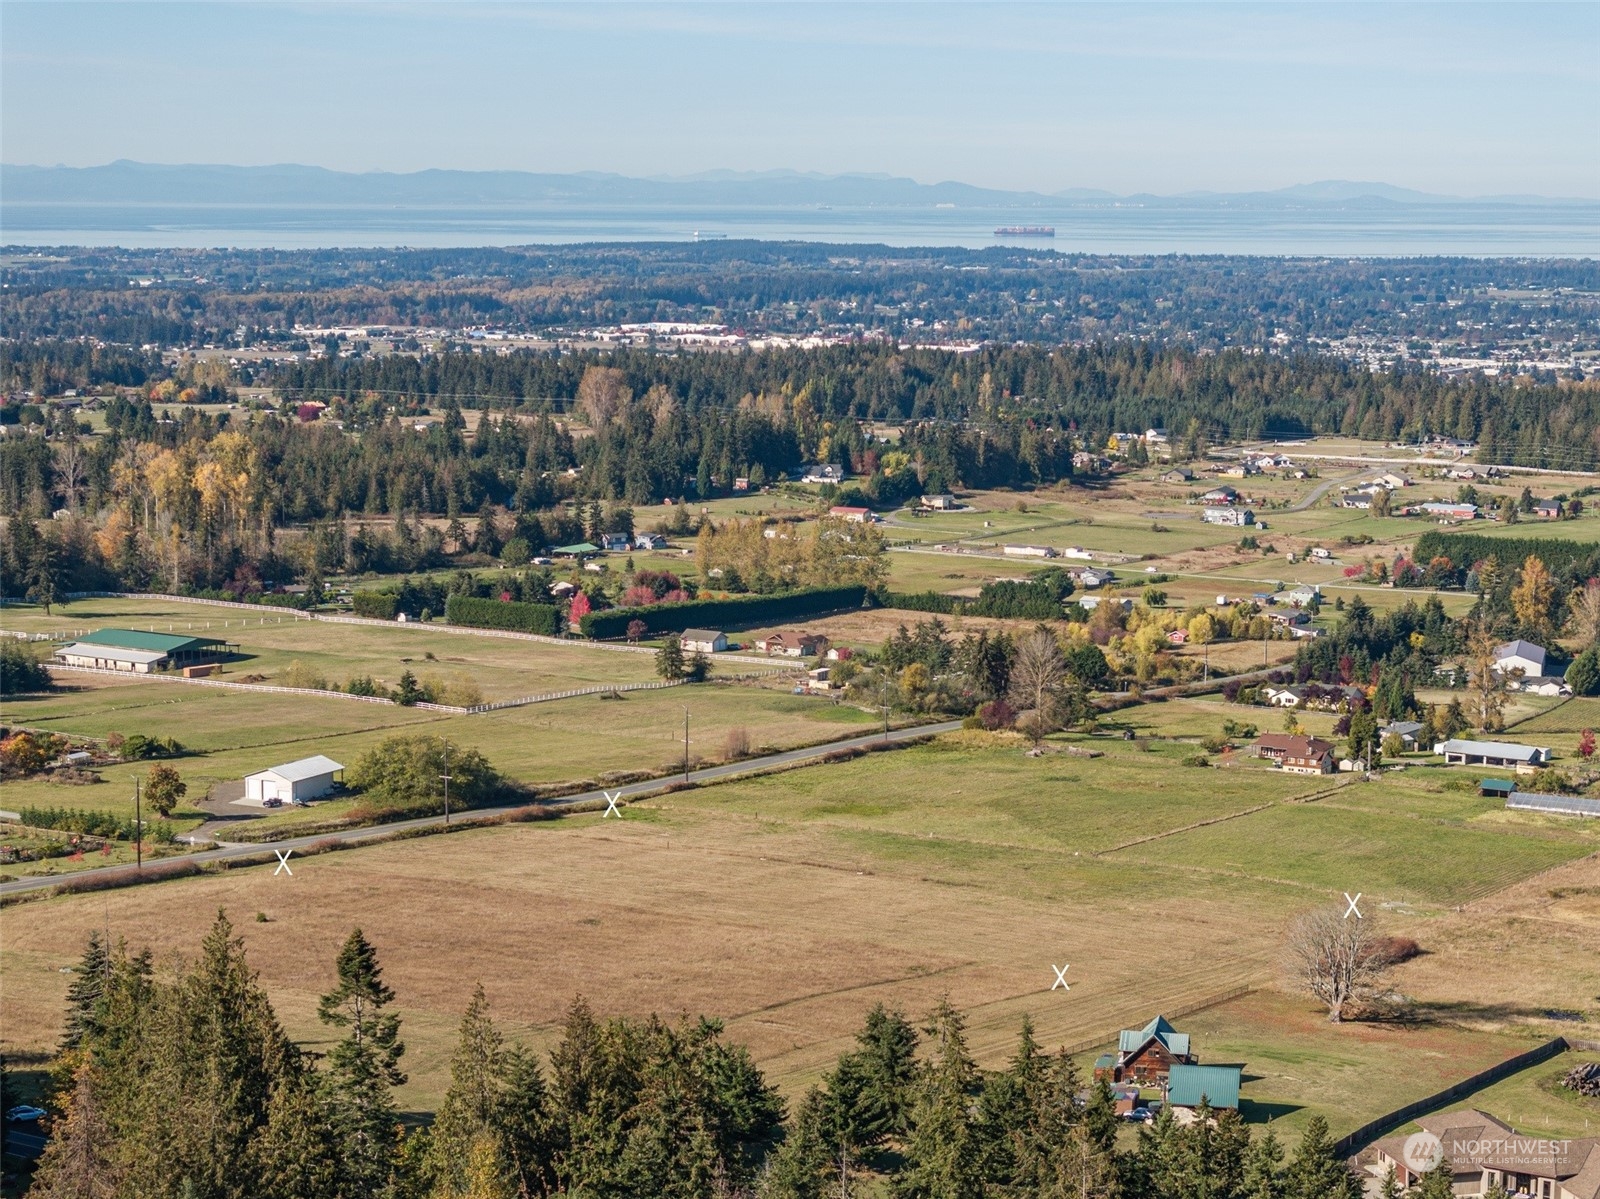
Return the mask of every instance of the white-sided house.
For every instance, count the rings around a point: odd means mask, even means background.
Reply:
[[[1233,506],[1208,506],[1202,512],[1202,518],[1205,523],[1238,527],[1245,527],[1256,523],[1253,511]]]
[[[328,794],[336,786],[336,777],[343,769],[343,765],[321,754],[277,766],[246,776],[245,800],[258,802],[274,799],[291,803],[302,802]]]
[[[1542,647],[1527,641],[1519,639],[1501,645],[1496,648],[1493,669],[1502,673],[1520,670],[1523,676],[1529,678],[1543,676],[1545,672],[1546,650]]]
[[[689,629],[682,632],[680,640],[681,648],[686,652],[714,653],[727,650],[728,642],[725,632],[702,629]]]

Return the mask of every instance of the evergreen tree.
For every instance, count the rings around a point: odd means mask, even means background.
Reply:
[[[394,992],[384,982],[375,950],[359,929],[353,930],[341,949],[336,964],[337,986],[321,998],[317,1012],[322,1023],[345,1030],[345,1036],[329,1051],[326,1085],[346,1183],[354,1193],[376,1193],[389,1181],[399,1129],[390,1089],[403,1084],[407,1078],[398,1066],[405,1049],[399,1038],[399,1017],[384,1010],[394,999]]]
[[[825,1093],[821,1118],[830,1150],[848,1162],[905,1129],[916,1075],[916,1031],[899,1013],[889,1011],[879,1004],[870,1011],[857,1037],[857,1049],[841,1056],[834,1070],[825,1077]]]
[[[1111,1153],[1115,1147],[1120,1120],[1115,1111],[1115,1100],[1109,1082],[1104,1076],[1097,1080],[1085,1112],[1085,1129],[1092,1142],[1104,1153]]]
[[[555,1189],[550,1102],[545,1080],[535,1055],[519,1045],[508,1050],[504,1062],[505,1088],[502,1119],[505,1137],[505,1153],[516,1179],[518,1193],[524,1195],[547,1194]]]
[[[822,1090],[815,1087],[808,1091],[797,1111],[782,1143],[770,1157],[758,1190],[759,1199],[823,1199],[824,1194],[837,1193],[830,1185],[838,1181],[839,1165],[824,1133],[826,1097]]]
[[[359,1164],[351,1162],[349,1142],[338,1137],[338,1098],[327,1099],[308,1079],[289,1078],[280,1081],[274,1089],[268,1109],[266,1123],[251,1148],[258,1167],[259,1194],[293,1196],[297,1199],[341,1199],[380,1194],[380,1190],[353,1181],[359,1173]]]
[[[892,1180],[890,1192],[897,1199],[965,1199],[982,1191],[981,1146],[967,1114],[978,1072],[966,1048],[963,1017],[945,999],[937,1006],[923,1032],[930,1038],[931,1057],[919,1066],[909,1135],[904,1144],[905,1169]]]
[[[1424,1175],[1419,1186],[1414,1191],[1415,1199],[1453,1199],[1455,1193],[1453,1185],[1453,1166],[1446,1156],[1431,1170]]]
[[[1284,1155],[1282,1148],[1270,1126],[1265,1133],[1251,1146],[1246,1167],[1241,1199],[1284,1199],[1286,1193],[1282,1166]]]
[[[1326,1120],[1319,1115],[1309,1121],[1299,1146],[1286,1171],[1286,1199],[1354,1199],[1359,1193],[1359,1187],[1343,1162],[1335,1155]]]
[[[97,931],[91,931],[83,954],[74,970],[74,977],[68,988],[65,1026],[59,1049],[62,1054],[79,1048],[86,1037],[93,1035],[99,1028],[101,1003],[104,996],[111,968],[110,952]]]
[[[1378,1199],[1401,1199],[1402,1191],[1398,1182],[1395,1169],[1392,1164],[1387,1170],[1382,1181]]]
[[[670,681],[682,678],[685,670],[685,660],[680,637],[671,634],[665,639],[656,656],[656,673],[662,678]]]
[[[505,1173],[504,1181],[509,1182],[511,1170],[501,1142],[505,1090],[504,1073],[506,1054],[503,1039],[490,1018],[488,1001],[481,982],[477,987],[462,1020],[456,1049],[451,1060],[451,1083],[438,1110],[430,1138],[429,1166],[438,1193],[449,1196],[466,1196],[470,1184],[487,1185],[479,1175],[469,1179],[468,1162],[474,1161],[480,1173],[497,1164]],[[480,1143],[487,1139],[495,1143],[492,1154]]]

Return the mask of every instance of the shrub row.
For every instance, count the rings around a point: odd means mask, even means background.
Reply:
[[[516,631],[554,636],[559,633],[559,609],[550,605],[482,598],[453,594],[448,597],[445,610],[447,622],[455,625]]]
[[[28,827],[70,832],[126,841],[132,841],[135,835],[135,824],[131,818],[122,818],[110,812],[89,810],[31,806],[19,809],[20,823]]]
[[[930,590],[916,593],[905,593],[880,590],[873,596],[880,605],[887,608],[944,614],[952,614],[964,610],[967,602],[962,598]]]
[[[372,590],[358,590],[352,594],[352,608],[355,615],[369,619],[393,620],[398,610],[398,595],[392,592]]]
[[[584,636],[602,640],[624,637],[631,621],[638,620],[645,622],[649,634],[680,632],[690,628],[718,628],[781,622],[864,605],[868,598],[868,590],[860,584],[842,587],[810,589],[774,595],[754,595],[667,603],[589,613],[581,618],[580,629]]]

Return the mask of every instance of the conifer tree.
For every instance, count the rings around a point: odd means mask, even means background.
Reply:
[[[123,1171],[115,1158],[113,1131],[104,1119],[96,1093],[91,1066],[86,1063],[77,1067],[63,1116],[52,1126],[51,1137],[37,1168],[33,1185],[28,1193],[36,1199],[115,1199],[123,1193]]]
[[[345,1030],[345,1036],[329,1051],[326,1081],[334,1127],[346,1180],[353,1193],[375,1193],[389,1181],[399,1129],[390,1089],[407,1081],[398,1064],[405,1050],[399,1038],[399,1017],[384,1010],[394,999],[394,991],[385,984],[375,950],[358,928],[350,933],[336,962],[337,986],[320,999],[318,1014],[322,1023]]]
[[[891,1183],[890,1192],[897,1199],[962,1199],[982,1192],[981,1148],[968,1115],[971,1093],[977,1081],[977,1070],[966,1048],[963,1019],[946,998],[940,1001],[924,1030],[930,1041],[931,1056],[919,1068],[909,1135],[904,1145],[905,1168]]]
[[[487,1186],[481,1174],[495,1163],[511,1173],[499,1141],[503,1108],[505,1050],[502,1037],[489,1016],[489,1005],[483,986],[479,983],[463,1017],[456,1049],[451,1060],[451,1083],[441,1104],[431,1132],[429,1162],[437,1196],[465,1195],[469,1185]],[[491,1154],[481,1143],[485,1137],[497,1142]],[[475,1162],[478,1174],[469,1179],[468,1160]]]
[[[1402,1192],[1397,1179],[1395,1167],[1389,1166],[1381,1183],[1379,1199],[1400,1199]]]
[[[1454,1194],[1453,1181],[1453,1168],[1449,1158],[1442,1158],[1435,1167],[1424,1175],[1420,1185],[1414,1192],[1416,1199],[1453,1199]]]
[[[837,1194],[839,1189],[838,1166],[824,1134],[826,1095],[820,1088],[814,1087],[807,1092],[797,1111],[782,1143],[771,1156],[758,1188],[759,1199],[823,1199],[824,1194]],[[846,1176],[843,1187],[849,1187]]]
[[[297,1199],[343,1199],[347,1196],[379,1194],[378,1189],[348,1188],[342,1182],[353,1175],[348,1142],[337,1137],[332,1106],[310,1078],[288,1078],[280,1081],[273,1091],[265,1124],[252,1147],[258,1166],[259,1194],[293,1196]]]
[[[1286,1199],[1352,1199],[1360,1192],[1353,1176],[1334,1153],[1325,1118],[1318,1115],[1309,1121],[1299,1146],[1286,1171]]]
[[[107,985],[111,964],[110,952],[97,931],[91,931],[83,954],[74,970],[74,977],[68,988],[65,1026],[59,1049],[63,1053],[80,1048],[86,1037],[92,1036],[99,1026],[100,1014],[99,1009]]]
[[[1270,1125],[1265,1132],[1250,1148],[1241,1199],[1284,1199],[1286,1192],[1283,1177],[1283,1150]]]

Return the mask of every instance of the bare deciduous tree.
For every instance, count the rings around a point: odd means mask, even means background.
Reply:
[[[586,370],[578,388],[577,401],[591,427],[597,431],[604,428],[621,414],[631,401],[631,393],[627,386],[625,373],[619,368],[592,366]]]
[[[1335,1023],[1342,1021],[1347,1006],[1375,996],[1391,959],[1387,945],[1374,921],[1336,908],[1324,908],[1305,913],[1291,927],[1288,940],[1289,965],[1296,983],[1328,1007],[1328,1021]]]
[[[1069,676],[1068,665],[1055,636],[1047,630],[1039,629],[1018,643],[1009,678],[1009,694],[1014,707],[1030,711],[1024,725],[1037,745],[1059,722],[1063,695]]]
[[[1578,639],[1580,651],[1600,642],[1600,579],[1589,579],[1582,589],[1575,590],[1569,599],[1570,625],[1573,635]]]

